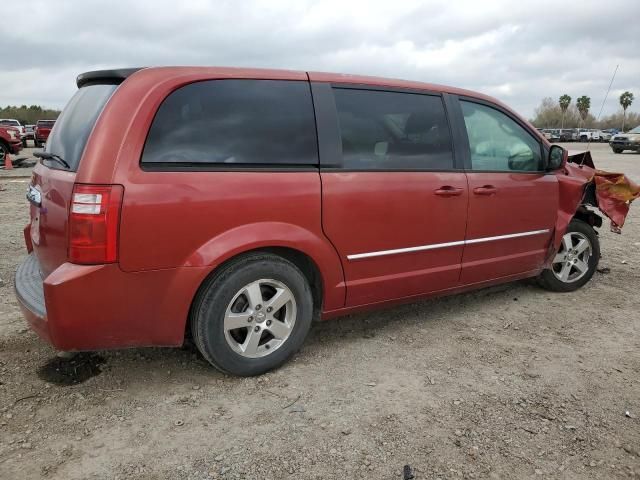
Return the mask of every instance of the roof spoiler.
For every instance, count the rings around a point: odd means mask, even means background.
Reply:
[[[97,84],[120,84],[128,77],[134,73],[142,69],[143,68],[121,68],[123,69],[101,70],[86,72],[79,75],[76,80],[77,87],[81,88],[85,86]]]

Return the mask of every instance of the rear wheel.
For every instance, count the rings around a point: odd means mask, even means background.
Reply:
[[[212,365],[224,372],[242,376],[258,375],[277,367],[283,363],[300,348],[310,328],[313,312],[313,301],[310,287],[303,273],[293,263],[275,255],[258,253],[245,256],[226,266],[205,284],[198,295],[191,312],[191,327],[195,343],[202,354]]]
[[[577,290],[589,281],[597,268],[600,256],[599,240],[595,231],[589,224],[575,218],[570,223],[566,233],[563,237],[561,245],[552,262],[551,268],[544,270],[538,278],[540,285],[548,290],[560,292],[567,292]]]

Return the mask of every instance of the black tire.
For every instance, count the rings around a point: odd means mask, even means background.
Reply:
[[[291,262],[276,255],[265,253],[252,253],[241,257],[229,263],[205,282],[200,289],[193,304],[190,315],[190,325],[195,345],[207,361],[222,372],[242,376],[252,376],[264,373],[281,365],[302,346],[310,328],[313,316],[313,299],[309,283],[303,273]],[[296,307],[295,322],[288,337],[273,351],[259,358],[248,358],[234,351],[226,339],[224,328],[225,314],[232,301],[243,288],[251,283],[265,278],[272,279],[285,285],[293,295]]]
[[[9,148],[4,142],[0,141],[0,168],[4,168],[5,160],[7,154],[11,154]]]
[[[614,154],[621,154],[623,151],[623,149],[613,149]]]
[[[554,265],[552,268],[544,270],[537,278],[539,285],[548,290],[556,292],[569,292],[577,290],[587,283],[595,273],[600,257],[600,249],[599,240],[596,232],[590,225],[583,221],[578,219],[574,219],[570,222],[565,235],[575,232],[588,240],[591,251],[587,262],[588,268],[584,275],[574,281],[562,281],[553,271]],[[564,249],[561,245],[559,253]]]

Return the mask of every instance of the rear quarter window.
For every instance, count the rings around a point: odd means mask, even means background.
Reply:
[[[160,106],[150,128],[140,163],[147,167],[213,166],[226,168],[256,166],[309,166],[318,164],[317,144],[314,115],[309,83],[297,81],[246,80],[212,80],[189,84],[171,93]]]

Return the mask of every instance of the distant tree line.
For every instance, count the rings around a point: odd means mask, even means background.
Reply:
[[[7,106],[3,108],[0,108],[0,118],[16,119],[23,125],[35,124],[39,120],[55,120],[61,112],[58,110],[50,109],[46,109],[38,105],[27,106],[26,104],[21,106]]]
[[[544,98],[535,111],[535,116],[531,121],[537,128],[591,128],[608,129],[615,128],[624,131],[640,125],[640,113],[627,111],[634,99],[633,93],[626,91],[620,95],[619,102],[621,107],[620,111],[597,120],[590,111],[591,105],[591,99],[587,96],[581,96],[573,104],[570,95],[564,94],[556,101],[549,97]]]

